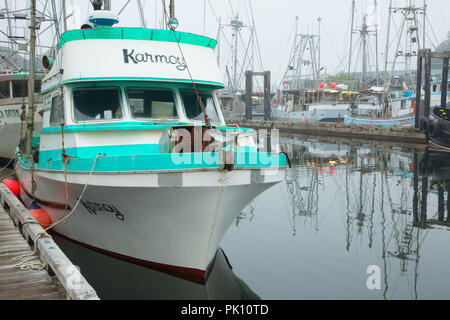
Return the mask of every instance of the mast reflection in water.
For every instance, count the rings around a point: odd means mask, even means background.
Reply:
[[[287,172],[285,183],[263,194],[252,203],[253,213],[252,222],[231,228],[223,243],[238,274],[264,299],[450,299],[450,225],[448,196],[450,187],[450,156],[446,154],[434,154],[403,147],[377,145],[376,143],[331,143],[308,139],[283,138],[284,148],[295,166]],[[371,274],[366,272],[371,265],[380,269],[380,289],[368,290],[367,280]],[[244,254],[253,249],[253,255]]]
[[[398,299],[450,299],[450,212],[448,197],[450,189],[450,156],[414,150],[408,147],[382,146],[372,143],[341,143],[321,142],[307,138],[283,138],[282,143],[294,167],[287,171],[285,181],[262,194],[246,207],[226,234],[207,282],[200,284],[118,260],[80,247],[73,243],[59,239],[62,248],[73,262],[81,267],[82,273],[97,290],[101,298],[158,299]],[[367,287],[368,267],[376,266],[380,271],[380,288],[371,290]]]

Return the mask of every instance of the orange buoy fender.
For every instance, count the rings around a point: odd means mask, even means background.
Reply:
[[[20,185],[16,178],[15,177],[11,177],[11,178],[4,179],[3,182],[10,191],[17,197],[20,193]]]
[[[51,218],[49,214],[41,208],[35,203],[33,203],[29,209],[28,209],[30,213],[42,227],[45,231],[52,223]]]

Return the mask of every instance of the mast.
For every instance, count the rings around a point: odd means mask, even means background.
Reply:
[[[175,16],[175,2],[174,0],[170,0],[169,10],[170,12],[170,18],[174,18]]]
[[[352,9],[351,20],[351,24],[350,43],[349,59],[348,72],[348,78],[350,81],[351,71],[352,51],[353,49],[353,36],[354,22],[355,4],[355,0],[353,0],[352,3]]]
[[[34,104],[35,78],[35,66],[36,58],[35,60],[36,30],[36,0],[31,0],[31,15],[30,38],[30,49],[29,70],[28,93],[28,107],[26,121],[27,119],[27,132],[26,149],[25,151],[28,156],[32,156],[32,140],[34,128],[34,113],[35,109]]]
[[[426,0],[424,0],[423,15],[423,49],[427,48],[426,47],[426,20],[427,4]]]
[[[61,1],[62,7],[62,12],[63,18],[62,16],[63,22],[63,32],[64,34],[67,30],[67,19],[66,4],[64,0]]]
[[[318,57],[317,70],[317,74],[318,78],[320,78],[321,64],[321,22],[322,20],[320,16],[318,19],[318,28],[319,26],[318,35]]]
[[[13,57],[13,65],[15,65],[16,61],[16,57],[15,52],[14,45],[13,41],[10,41],[11,53],[13,54],[12,59]],[[11,19],[7,19],[8,27],[8,36],[12,36],[12,30]],[[6,0],[5,1],[5,8],[7,13],[9,13],[8,1]]]
[[[111,10],[111,0],[104,0],[104,10]],[[66,1],[62,1],[63,3]]]
[[[378,29],[379,25],[378,18],[378,9],[377,0],[375,0],[375,4],[374,2],[375,8],[375,29],[376,47],[375,51],[376,63],[376,77],[377,87],[379,84],[379,57],[378,52],[379,54],[378,41]]]
[[[367,83],[367,39],[368,35],[367,16],[364,16],[363,20],[363,24],[361,32],[363,44],[363,66],[362,73],[363,71],[362,77],[362,81],[363,83]]]
[[[390,31],[391,24],[392,10],[392,0],[390,0],[389,9],[388,23],[387,34],[386,49],[384,55],[385,53],[385,67],[384,72],[387,73],[388,63],[389,49]]]
[[[52,4],[52,8],[54,23],[56,35],[57,39],[59,39],[61,35],[59,28],[59,22],[57,13],[56,8],[55,0],[51,0]],[[95,9],[95,4],[94,7]]]
[[[233,30],[234,44],[234,51],[233,56],[234,54],[233,79],[233,91],[236,92],[238,91],[238,78],[237,74],[238,64],[238,40],[241,28],[245,26],[244,25],[243,22],[238,19],[238,15],[236,13],[236,17],[235,19],[231,21],[230,26],[231,26]]]
[[[137,0],[137,5],[140,19],[141,23],[141,27],[144,28],[146,28],[146,24],[144,16],[143,9],[142,5],[141,0]]]

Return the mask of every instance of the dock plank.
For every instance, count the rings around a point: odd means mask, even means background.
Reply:
[[[19,256],[32,253],[30,246],[19,231],[1,206],[0,207],[0,299],[5,300],[43,300],[50,299],[52,300],[67,299],[63,293],[46,270],[21,270],[16,267],[17,261],[13,261],[12,259]]]

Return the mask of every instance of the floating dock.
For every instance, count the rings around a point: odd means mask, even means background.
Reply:
[[[10,191],[4,184],[0,182],[0,300],[61,300],[100,300],[95,291],[83,277],[78,269],[74,266],[49,235],[44,230],[18,199]]]
[[[305,134],[313,136],[330,136],[346,138],[353,138],[369,140],[425,145],[427,141],[425,134],[418,129],[411,127],[397,127],[367,126],[351,124],[318,122],[309,122],[303,123],[299,121],[284,121],[279,120],[275,121],[259,120],[228,120],[226,124],[257,129],[277,129],[281,132],[299,134]]]

